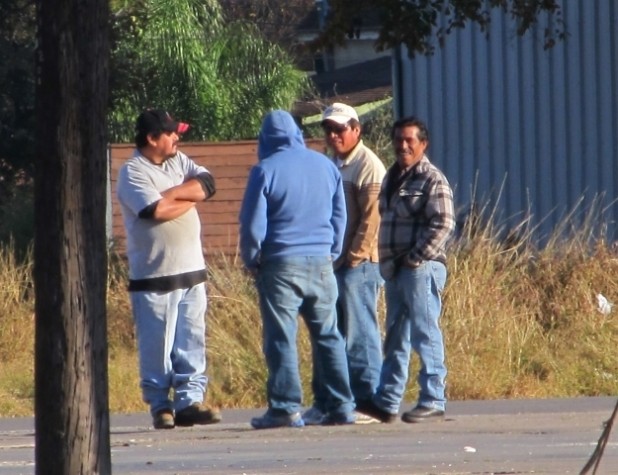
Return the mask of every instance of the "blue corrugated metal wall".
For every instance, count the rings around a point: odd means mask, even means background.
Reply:
[[[618,18],[618,3],[613,0],[563,0],[562,7],[568,38],[550,50],[543,50],[543,28],[553,20],[545,16],[535,29],[522,37],[515,35],[515,24],[500,11],[494,11],[488,39],[476,26],[467,26],[448,37],[443,49],[437,48],[434,56],[409,59],[404,49],[395,52],[393,64],[396,115],[417,115],[428,123],[431,140],[429,155],[445,172],[455,189],[457,202],[463,208],[473,201],[492,204],[511,225],[522,221],[530,210],[533,223],[539,225],[539,236],[551,234],[558,224],[565,222],[564,214],[576,209],[580,215],[596,210],[595,227],[608,226],[608,238],[618,240],[618,206],[614,202],[618,195]]]

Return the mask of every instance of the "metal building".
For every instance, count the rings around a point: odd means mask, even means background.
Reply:
[[[429,157],[443,169],[455,189],[457,203],[464,211],[472,202],[498,211],[501,221],[512,226],[529,217],[541,237],[552,234],[568,221],[576,227],[589,225],[612,241],[618,239],[618,165],[618,3],[614,0],[561,0],[563,18],[568,37],[549,50],[544,49],[544,30],[556,19],[548,16],[522,37],[516,36],[516,24],[500,10],[494,10],[488,36],[476,26],[469,25],[447,37],[444,48],[437,47],[434,56],[409,58],[404,48],[394,51],[393,69],[395,110],[396,116],[415,115],[427,122],[430,133]]]

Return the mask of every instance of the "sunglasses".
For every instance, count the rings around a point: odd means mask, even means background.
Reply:
[[[328,135],[332,133],[338,134],[338,135],[343,133],[349,128],[349,124],[342,125],[340,124],[325,124],[321,126],[324,132],[324,133]]]

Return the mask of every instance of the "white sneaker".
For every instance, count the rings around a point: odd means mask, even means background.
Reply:
[[[302,418],[306,425],[321,425],[325,419],[325,415],[317,408],[313,406],[309,409],[303,413]]]
[[[377,419],[366,414],[357,411],[353,411],[356,418],[355,423],[359,425],[374,424],[380,423],[380,420]]]

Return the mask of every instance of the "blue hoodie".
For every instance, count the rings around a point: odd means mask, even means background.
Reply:
[[[263,121],[259,136],[258,155],[259,162],[250,172],[240,212],[240,251],[245,267],[254,269],[270,258],[284,256],[330,256],[335,260],[341,252],[346,220],[346,213],[342,181],[339,171],[328,157],[306,147],[300,130],[289,113],[281,110],[277,110],[268,114]]]

